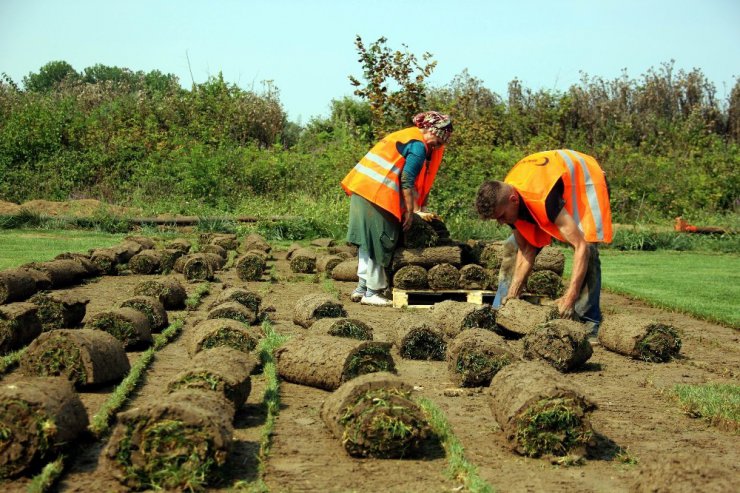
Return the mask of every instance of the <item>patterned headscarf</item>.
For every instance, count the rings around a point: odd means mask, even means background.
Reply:
[[[413,118],[413,122],[415,126],[421,129],[429,129],[431,133],[432,133],[441,139],[443,143],[447,143],[453,130],[452,123],[449,116],[435,111],[429,111],[417,114]]]

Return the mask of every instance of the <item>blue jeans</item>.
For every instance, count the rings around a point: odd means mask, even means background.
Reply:
[[[582,322],[590,322],[598,326],[602,319],[600,308],[601,266],[597,244],[589,243],[589,261],[581,291],[574,307],[574,311]],[[513,278],[518,248],[515,238],[512,234],[506,241],[504,245],[502,262],[499,273],[497,292],[492,304],[493,308],[500,308],[502,300],[507,294]]]

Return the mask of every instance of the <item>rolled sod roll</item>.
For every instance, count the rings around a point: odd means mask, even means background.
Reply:
[[[429,287],[436,290],[457,289],[459,283],[460,275],[459,270],[451,264],[444,263],[436,265],[429,269],[428,274],[428,279]]]
[[[437,264],[446,263],[456,266],[461,265],[461,250],[459,246],[440,246],[435,247],[411,249],[399,248],[395,250],[391,265],[394,272],[406,265],[420,265],[426,268],[430,268]]]
[[[15,383],[0,385],[0,465],[0,479],[16,477],[63,448],[63,446],[74,441],[88,426],[88,417],[85,409],[71,383],[62,378],[44,378],[28,377]]]
[[[129,269],[135,274],[154,274],[162,271],[162,250],[157,250],[147,249],[133,256],[129,262]]]
[[[361,340],[373,340],[373,330],[371,326],[357,319],[347,318],[323,318],[314,322],[309,328],[310,332],[314,334],[318,334],[351,338]]]
[[[496,312],[496,323],[501,327],[510,332],[521,335],[525,335],[532,331],[539,325],[551,320],[559,318],[558,308],[554,306],[536,305],[524,300],[518,299],[510,299]]]
[[[549,297],[554,299],[559,297],[563,292],[563,285],[562,278],[555,272],[548,270],[533,271],[527,281],[527,291],[530,293]]]
[[[393,344],[397,347],[402,358],[416,360],[444,360],[446,355],[447,345],[444,335],[440,329],[430,320],[410,315],[403,317],[394,324],[395,334]]]
[[[117,275],[117,269],[118,261],[116,253],[112,248],[105,248],[103,249],[96,249],[91,252],[91,262],[96,266],[97,266],[101,273],[105,275]]]
[[[502,262],[504,250],[504,246],[503,242],[495,242],[483,245],[480,255],[480,264],[489,269],[499,269]]]
[[[228,253],[226,249],[221,246],[213,244],[208,245],[202,245],[199,251],[202,253],[211,253],[216,254],[223,258],[223,259],[227,259]]]
[[[257,320],[258,313],[238,302],[233,301],[231,302],[225,302],[218,305],[213,308],[208,312],[207,317],[209,319],[231,319],[249,325],[254,324]]]
[[[43,331],[66,328],[73,328],[78,326],[82,321],[86,314],[86,307],[89,302],[88,298],[78,296],[71,293],[42,291],[29,298],[29,302],[35,304],[38,308],[38,316]]]
[[[450,378],[460,387],[477,387],[489,385],[493,377],[504,367],[517,360],[516,356],[512,353],[502,337],[492,332],[481,329],[466,329],[459,334],[448,344],[446,357]]]
[[[593,351],[588,339],[590,331],[583,323],[569,320],[557,319],[541,324],[523,338],[524,358],[533,360],[537,359],[545,361],[561,372],[567,372],[580,367],[591,357]]]
[[[239,246],[240,242],[238,240],[235,234],[216,234],[211,237],[209,243],[211,244],[220,246],[227,250],[236,250]]]
[[[256,233],[252,233],[247,235],[242,243],[242,250],[246,251],[255,250],[259,250],[269,254],[271,250],[271,247],[264,237]]]
[[[15,301],[21,301],[26,299],[33,295],[37,291],[37,287],[35,278],[31,273],[31,269],[18,268],[14,269],[7,269],[0,272],[0,304],[9,303]]]
[[[83,279],[88,277],[86,269],[79,263],[73,260],[67,259],[62,259],[45,262],[39,262],[27,265],[28,267],[45,273],[50,279],[52,288],[57,289],[65,287],[79,283]]]
[[[173,265],[173,269],[175,272],[182,273],[184,268],[185,263],[188,259],[188,256],[182,253],[181,251],[177,250],[172,250],[174,251],[178,251],[181,255],[174,261]]]
[[[479,305],[471,303],[447,300],[434,305],[430,313],[432,321],[436,324],[448,340],[455,338],[462,330],[473,328],[478,328],[491,331],[498,331],[496,320],[497,316],[495,310],[489,305]]]
[[[101,273],[100,269],[91,261],[90,256],[82,253],[69,252],[65,252],[56,256],[54,260],[73,260],[82,266],[86,273],[86,277],[95,277],[100,275]]]
[[[459,278],[458,287],[462,289],[486,289],[490,286],[491,280],[491,273],[480,265],[474,264],[469,264],[462,267],[459,272]]]
[[[243,288],[233,287],[222,290],[210,308],[212,308],[226,302],[235,302],[239,303],[253,311],[255,313],[259,313],[262,297],[256,293]]]
[[[559,276],[563,276],[565,261],[565,256],[561,249],[551,246],[546,246],[537,254],[533,268],[534,271],[548,270],[553,272]]]
[[[288,248],[286,255],[286,260],[290,260],[295,252],[304,247],[299,244],[295,243],[292,243]]]
[[[323,255],[316,258],[316,268],[317,272],[322,272],[330,275],[333,269],[344,260],[342,257],[335,255]]]
[[[235,409],[239,409],[247,399],[251,390],[251,383],[250,376],[259,363],[253,355],[224,346],[204,350],[196,354],[188,364],[188,369],[180,373],[171,380],[168,385],[168,391],[173,392],[183,388],[208,390],[218,392],[225,396],[234,405]]]
[[[144,236],[128,236],[124,239],[127,241],[130,241],[138,243],[145,249],[154,249],[156,245],[155,241],[151,238]]]
[[[146,314],[136,309],[125,307],[99,312],[91,316],[86,324],[86,328],[101,330],[112,335],[122,342],[125,348],[129,349],[150,344],[153,342],[149,320]]]
[[[182,269],[182,273],[187,280],[194,281],[208,281],[213,279],[215,269],[213,261],[204,254],[191,254],[186,256]]]
[[[349,455],[356,457],[397,458],[412,456],[419,452],[424,441],[433,434],[427,416],[418,404],[412,398],[413,387],[390,373],[382,372],[363,375],[347,382],[326,398],[321,408],[320,415],[329,430],[340,441]]]
[[[193,389],[183,389],[117,415],[117,422],[104,453],[106,460],[114,475],[121,483],[132,489],[201,490],[206,483],[213,478],[214,472],[225,463],[231,448],[233,436],[232,420],[234,413],[233,405],[219,393]]]
[[[598,340],[604,348],[623,355],[649,362],[667,362],[680,353],[682,342],[678,331],[671,325],[644,318],[637,315],[623,314],[606,316],[599,329]]]
[[[32,303],[22,302],[16,302],[0,306],[0,354],[4,354],[20,348],[37,338],[42,332],[42,326],[38,316],[38,306]]]
[[[184,308],[187,295],[185,289],[179,281],[173,277],[163,277],[163,278],[148,280],[142,282],[135,286],[134,291],[134,295],[149,296],[153,296],[160,300],[165,308],[169,310],[175,310]]]
[[[415,265],[407,265],[396,271],[393,277],[393,286],[400,289],[426,289],[429,287],[427,270],[423,267]]]
[[[352,282],[357,282],[359,279],[357,274],[359,262],[357,258],[346,260],[334,267],[331,274],[332,279],[339,281]]]
[[[344,244],[346,245],[332,246],[328,247],[327,251],[331,254],[335,254],[336,255],[344,253],[349,255],[351,257],[357,257],[358,253],[358,246],[353,244]]]
[[[161,250],[162,254],[161,261],[161,272],[167,273],[175,269],[175,265],[178,260],[185,255],[181,250],[171,249],[165,249]]]
[[[347,313],[341,303],[326,294],[316,293],[307,295],[299,299],[294,308],[294,313],[293,322],[305,328],[309,327],[317,320],[323,318],[333,318],[348,317]]]
[[[403,233],[403,247],[412,249],[419,248],[432,247],[437,246],[440,238],[439,235],[429,222],[425,221],[417,214],[412,214],[412,220],[409,229]]]
[[[343,383],[364,374],[383,371],[395,372],[395,363],[390,353],[391,344],[377,341],[359,341],[354,339],[314,334],[292,338],[276,351],[277,364],[279,376],[289,382],[330,390],[335,390]]]
[[[232,319],[210,319],[200,322],[193,328],[188,339],[187,346],[189,355],[193,356],[203,350],[218,347],[227,346],[239,351],[247,353],[255,349],[258,343],[258,335],[254,332],[248,330],[244,324]]]
[[[103,331],[91,329],[60,329],[43,333],[30,344],[20,363],[20,371],[27,376],[63,376],[77,386],[97,385],[120,380],[129,372],[130,366],[122,343],[113,336]]]
[[[292,253],[290,261],[290,267],[292,272],[299,273],[311,273],[316,270],[317,258],[316,252],[312,249],[306,248],[302,248]]]
[[[215,253],[204,252],[200,254],[204,255],[211,263],[213,270],[217,271],[222,269],[226,262],[226,259],[220,255]]]
[[[238,258],[235,264],[237,275],[241,281],[257,281],[261,278],[266,267],[266,263],[264,258],[254,253],[248,253]]]
[[[117,262],[120,263],[128,263],[132,257],[143,250],[143,248],[139,243],[131,241],[124,241],[119,244],[110,248],[115,253]]]
[[[593,433],[589,418],[590,413],[597,406],[584,396],[578,388],[550,366],[542,362],[517,362],[505,367],[495,375],[490,385],[491,395],[490,404],[494,416],[503,431],[513,450],[520,454],[532,457],[547,455],[563,456],[570,454],[583,454],[586,446],[593,444]]]
[[[144,275],[158,273],[162,272],[162,259],[164,255],[162,250],[145,249],[138,253],[131,258],[128,263],[128,266],[132,273]]]
[[[151,331],[160,331],[169,325],[168,316],[163,304],[156,297],[150,296],[136,296],[124,300],[120,305],[121,308],[131,308],[144,313],[149,321]]]
[[[165,247],[169,249],[174,249],[182,251],[185,254],[189,253],[192,247],[192,243],[188,240],[184,238],[176,238],[166,243]]]
[[[334,239],[330,238],[316,238],[310,242],[310,245],[313,246],[323,248],[327,248],[335,246],[336,243]]]

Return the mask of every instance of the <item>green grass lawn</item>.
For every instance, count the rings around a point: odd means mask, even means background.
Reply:
[[[16,229],[14,230],[0,230],[0,270],[35,261],[43,261],[50,260],[60,253],[67,252],[87,252],[88,249],[108,247],[118,243],[127,235],[75,230],[44,230],[32,229],[22,230]]]
[[[641,299],[661,308],[682,311],[701,318],[740,328],[740,255],[697,252],[682,252],[662,250],[650,252],[621,251],[600,249],[602,267],[602,287],[610,291]],[[572,264],[571,250],[566,250],[566,277]]]

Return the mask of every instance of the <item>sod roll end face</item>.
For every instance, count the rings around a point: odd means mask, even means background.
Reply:
[[[421,444],[433,434],[427,417],[412,396],[412,387],[391,374],[382,372],[360,376],[345,383],[326,399],[321,409],[321,416],[330,431],[338,438],[349,455],[357,457],[397,458],[415,455],[421,448]]]
[[[15,382],[0,385],[0,479],[4,479],[16,477],[60,449],[64,444],[72,442],[84,431],[88,424],[87,413],[72,385],[63,378],[42,378],[29,377]]]
[[[232,444],[233,429],[231,423],[234,413],[233,405],[217,393],[186,388],[117,415],[118,423],[114,429],[105,452],[105,456],[117,479],[123,484],[134,489],[200,490],[212,479],[220,466],[225,463]]]
[[[520,454],[532,457],[549,456],[583,455],[586,447],[594,444],[594,437],[589,418],[590,412],[597,407],[571,382],[551,367],[543,362],[517,362],[505,367],[494,376],[489,387],[491,409],[513,450]]]
[[[680,335],[675,327],[636,315],[628,314],[616,314],[605,317],[599,330],[599,342],[607,349],[630,357],[648,362],[666,362],[677,356],[680,351],[682,343]]]

